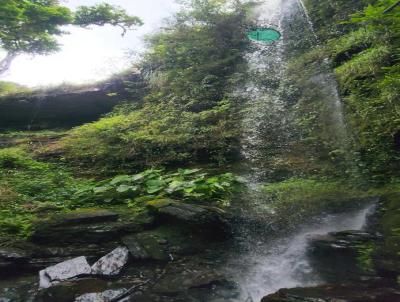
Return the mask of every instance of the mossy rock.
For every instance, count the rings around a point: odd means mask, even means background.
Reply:
[[[47,217],[40,221],[36,221],[33,227],[34,231],[30,237],[30,241],[41,244],[46,244],[51,243],[63,245],[82,243],[99,243],[118,240],[119,237],[129,233],[136,233],[150,228],[154,223],[154,217],[149,215],[145,212],[137,214],[132,213],[131,218],[127,215],[120,219],[120,215],[112,211],[100,209],[85,209],[66,213],[58,214]]]
[[[227,218],[228,216],[226,212],[218,208],[192,204],[166,199],[157,199],[159,200],[154,200],[147,203],[147,207],[153,215],[155,215],[156,219],[160,224],[175,225],[190,229],[191,230],[196,233],[201,234],[210,239],[219,239],[228,237],[231,233],[231,228]]]

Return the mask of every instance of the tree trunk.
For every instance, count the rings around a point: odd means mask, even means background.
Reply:
[[[0,76],[2,75],[9,70],[10,67],[13,60],[16,58],[17,54],[18,53],[8,52],[5,57],[0,62]]]

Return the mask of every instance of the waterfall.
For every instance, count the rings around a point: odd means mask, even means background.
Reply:
[[[367,217],[374,207],[374,205],[368,205],[362,209],[346,213],[323,216],[318,222],[308,226],[305,226],[293,235],[283,238],[272,240],[267,243],[254,242],[248,253],[232,260],[237,271],[236,275],[236,280],[241,287],[243,295],[242,299],[244,300],[250,297],[252,301],[260,301],[262,297],[275,292],[282,288],[287,288],[313,286],[324,282],[313,269],[307,256],[307,251],[309,239],[316,235],[320,235],[332,232],[338,232],[348,230],[361,230],[365,225]]]
[[[257,7],[254,19],[256,23],[270,24],[282,33],[282,39],[272,44],[264,44],[254,43],[246,55],[247,65],[246,82],[234,92],[247,101],[243,119],[242,154],[246,165],[242,175],[250,189],[242,199],[247,205],[241,207],[243,221],[239,224],[237,232],[238,247],[229,260],[227,267],[228,273],[235,277],[242,290],[241,301],[259,301],[264,296],[283,288],[314,285],[323,282],[314,271],[306,256],[309,236],[351,229],[356,230],[362,229],[371,206],[352,212],[320,217],[316,223],[305,225],[298,231],[278,239],[271,239],[271,230],[267,219],[271,215],[267,200],[260,190],[260,184],[271,180],[270,170],[276,155],[291,151],[293,143],[296,139],[296,127],[284,93],[290,86],[287,80],[287,59],[294,56],[298,45],[309,49],[318,43],[310,17],[302,0],[269,0]],[[304,73],[304,81],[311,87],[312,97],[322,100],[325,106],[326,130],[330,135],[331,144],[337,148],[346,148],[348,140],[342,105],[334,75],[330,69],[329,62],[325,62],[311,74]],[[300,25],[302,28],[293,28]]]

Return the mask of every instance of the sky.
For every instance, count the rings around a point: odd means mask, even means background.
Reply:
[[[102,2],[117,5],[127,10],[129,14],[138,16],[144,21],[145,25],[133,31],[128,31],[124,37],[121,36],[122,30],[117,27],[108,26],[85,29],[69,26],[65,28],[71,34],[62,36],[58,39],[62,47],[60,52],[45,56],[38,56],[22,55],[14,60],[10,69],[5,75],[1,76],[0,80],[10,81],[31,87],[38,86],[58,85],[64,83],[86,83],[104,79],[119,71],[129,68],[132,59],[126,54],[140,52],[144,50],[143,36],[154,31],[162,25],[162,20],[175,12],[178,7],[174,0],[60,0],[64,5],[73,9],[81,5],[91,5]]]

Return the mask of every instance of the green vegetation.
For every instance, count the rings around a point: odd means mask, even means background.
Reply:
[[[142,209],[144,201],[167,198],[176,199],[186,201],[208,203],[224,203],[228,202],[231,195],[237,188],[238,183],[233,174],[227,173],[210,177],[199,169],[180,169],[176,172],[166,173],[162,170],[150,169],[134,175],[118,175],[110,180],[106,180],[99,182],[94,186],[89,186],[76,192],[73,199],[83,205],[89,206],[111,204],[126,204],[130,207]]]
[[[147,76],[150,92],[145,98],[141,107],[130,110],[116,110],[115,113],[97,122],[76,128],[61,142],[61,148],[65,150],[67,160],[107,166],[121,166],[139,168],[167,165],[210,162],[221,164],[236,158],[238,154],[240,133],[238,128],[239,120],[237,102],[230,94],[235,72],[243,64],[242,53],[247,44],[245,33],[246,7],[237,3],[231,10],[223,6],[226,1],[193,1],[190,7],[180,12],[169,28],[148,38],[149,49],[141,64],[142,73]]]
[[[310,219],[319,215],[324,212],[331,213],[343,211],[343,209],[350,209],[358,205],[358,203],[362,198],[375,195],[374,193],[365,191],[350,184],[330,179],[307,179],[293,178],[282,182],[267,184],[263,187],[263,191],[267,199],[270,210],[276,217],[283,220],[284,225],[294,226],[299,222],[303,221],[304,217]]]
[[[122,9],[105,3],[96,5],[91,7],[83,6],[78,7],[77,11],[73,12],[65,6],[60,5],[60,1],[56,0],[39,1],[35,0],[0,0],[0,48],[6,52],[5,58],[0,61],[0,74],[6,71],[15,57],[22,53],[37,54],[47,54],[58,50],[59,46],[56,37],[67,33],[60,27],[71,24],[83,27],[87,27],[91,25],[97,25],[101,26],[107,24],[121,27],[125,31],[142,23],[138,17],[130,16]]]
[[[238,147],[238,133],[235,123],[234,108],[227,102],[221,101],[219,105],[209,110],[196,113],[172,108],[163,104],[157,105],[149,105],[142,109],[125,114],[119,114],[101,119],[97,122],[74,129],[61,143],[66,152],[66,158],[72,162],[77,160],[81,163],[95,163],[103,168],[110,167],[140,168],[164,165],[181,164],[210,161],[219,163],[223,163],[227,160],[234,157]]]
[[[323,41],[319,46],[312,49],[299,50],[288,66],[288,73],[294,87],[299,87],[290,95],[295,103],[294,114],[299,118],[297,123],[302,141],[299,142],[322,169],[322,175],[334,171],[347,176],[357,182],[372,182],[376,184],[388,183],[392,177],[398,177],[400,169],[399,162],[400,150],[395,138],[400,134],[399,116],[400,108],[398,102],[400,87],[399,49],[400,45],[399,34],[400,19],[397,8],[387,13],[383,11],[396,1],[379,0],[367,5],[366,1],[339,1],[329,2],[308,0],[307,2],[316,29]],[[344,106],[344,118],[347,123],[347,142],[341,146],[335,146],[336,139],[330,126],[331,121],[326,113],[332,110],[323,99],[313,94],[313,84],[306,81],[304,76],[299,76],[306,73],[312,76],[321,65],[326,65],[327,71],[333,66]],[[327,57],[331,64],[326,63]]]
[[[30,90],[27,88],[22,86],[11,82],[1,81],[0,82],[0,97],[1,97],[12,94],[23,92],[27,92]]]
[[[363,13],[355,14],[350,22],[363,28],[364,36],[368,36],[368,40],[360,47],[360,41],[356,39],[349,43],[350,38],[355,34],[341,38],[339,44],[343,45],[342,51],[332,55],[337,57],[347,51],[350,55],[337,66],[336,70],[346,106],[347,115],[356,139],[356,147],[366,175],[372,175],[374,181],[385,181],[387,177],[398,176],[400,155],[395,143],[394,137],[400,128],[399,114],[400,110],[398,100],[400,96],[400,67],[399,63],[400,47],[399,31],[400,27],[400,17],[398,13],[398,9],[386,14],[383,13],[386,8],[396,1],[385,1],[381,0],[365,9]]]
[[[227,204],[238,184],[236,177],[229,173],[220,175],[210,176],[198,169],[182,169],[175,172],[167,172],[151,169],[135,175],[120,175],[113,178],[100,181],[73,177],[65,168],[33,159],[23,147],[0,148],[0,235],[13,234],[20,236],[28,236],[32,230],[31,226],[34,221],[45,214],[82,208],[95,207],[108,208],[118,206],[126,206],[131,207],[133,211],[140,211],[144,209],[146,201],[167,197],[186,202],[200,202],[208,204]]]

